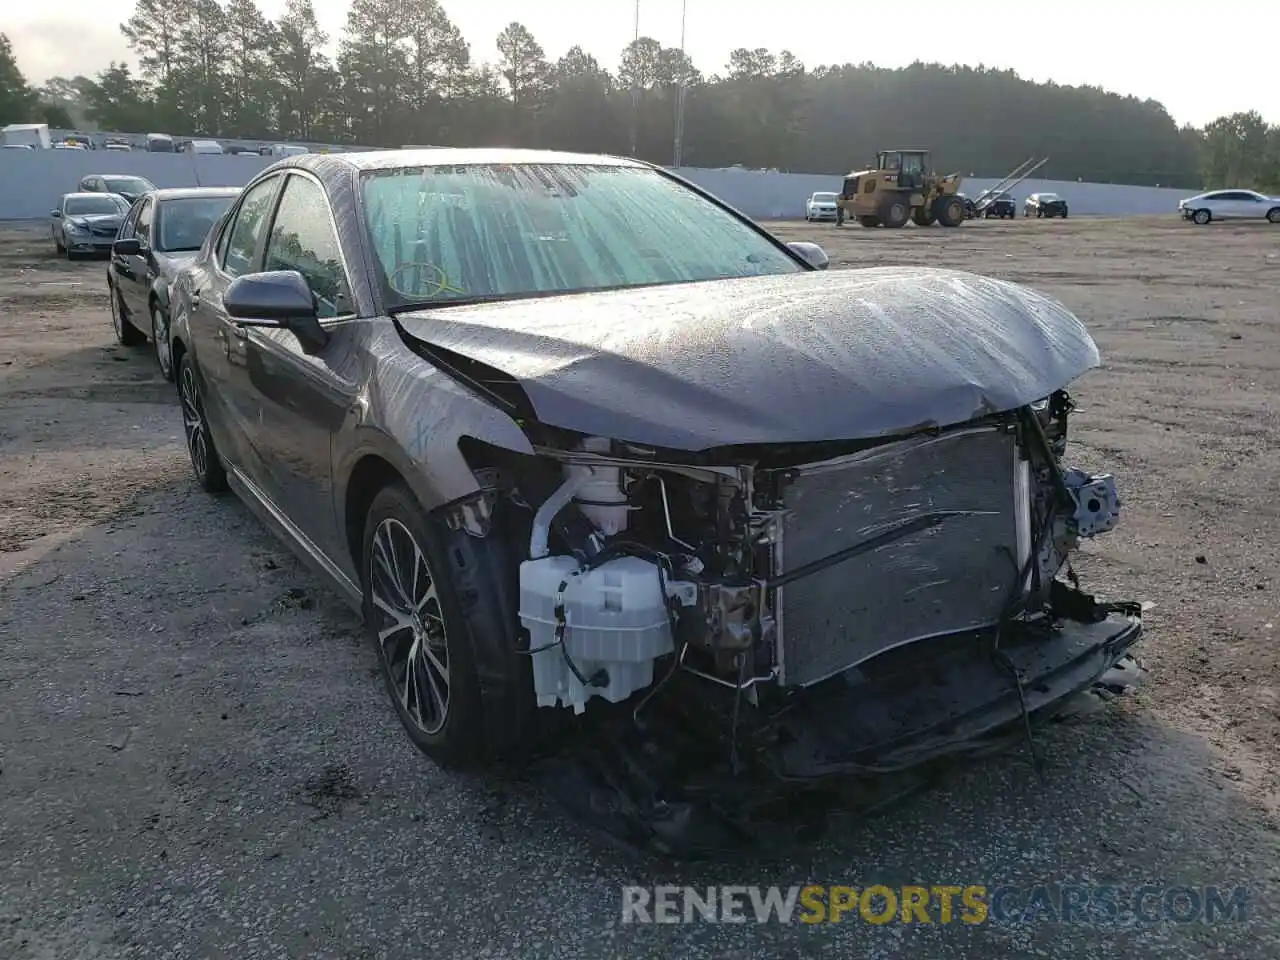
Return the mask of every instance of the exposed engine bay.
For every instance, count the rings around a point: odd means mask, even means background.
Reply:
[[[1081,538],[1106,533],[1118,523],[1120,503],[1113,478],[1060,469],[1070,403],[1064,392],[1039,404],[1025,416],[996,417],[807,463],[790,462],[809,451],[769,450],[770,459],[733,467],[653,463],[641,451],[600,438],[585,438],[577,450],[539,450],[563,464],[563,481],[536,509],[528,559],[521,565],[520,616],[529,637],[539,706],[568,706],[580,714],[592,696],[618,702],[653,683],[656,661],[676,653],[681,669],[728,688],[754,691],[762,682],[783,690],[820,683],[894,647],[943,634],[997,626],[1015,603],[1023,615],[1044,611],[1050,585]]]
[[[550,437],[536,447],[543,475],[506,476],[489,489],[530,511],[528,554],[519,570],[519,609],[538,707],[584,714],[595,699],[626,706],[638,730],[661,699],[683,716],[707,769],[719,765],[734,773],[753,765],[784,782],[811,782],[832,774],[898,773],[959,753],[981,752],[1003,737],[1030,735],[1031,722],[1101,682],[1122,689],[1135,674],[1126,652],[1142,632],[1137,604],[1103,604],[1078,589],[1069,559],[1081,539],[1107,533],[1118,524],[1121,504],[1113,477],[1062,467],[1072,402],[1063,390],[1027,408],[887,441],[758,446],[690,458],[597,437]],[[640,778],[662,818],[670,818],[670,784],[659,788],[627,760],[622,780]],[[612,775],[605,790],[627,792]],[[660,846],[676,849],[681,841],[667,836]],[[646,809],[631,798],[623,808]]]

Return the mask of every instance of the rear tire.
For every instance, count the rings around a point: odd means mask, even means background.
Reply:
[[[397,481],[376,494],[366,515],[360,566],[366,635],[374,647],[392,705],[411,741],[421,752],[443,766],[476,766],[513,752],[527,741],[535,723],[531,659],[517,652],[518,560],[498,524],[487,538],[454,535],[426,515],[410,490]]]
[[[911,208],[905,198],[891,198],[881,209],[881,220],[884,228],[897,229],[903,227],[910,218]]]

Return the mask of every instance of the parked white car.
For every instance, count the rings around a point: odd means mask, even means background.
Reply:
[[[1200,225],[1207,224],[1215,220],[1246,219],[1264,219],[1280,225],[1280,198],[1268,196],[1251,190],[1236,189],[1213,191],[1179,201],[1179,211],[1183,218]]]
[[[222,145],[218,142],[213,140],[193,140],[188,142],[184,145],[183,152],[204,155],[222,155],[224,152]]]
[[[816,192],[807,200],[805,217],[806,221],[837,220],[837,194],[833,192]]]

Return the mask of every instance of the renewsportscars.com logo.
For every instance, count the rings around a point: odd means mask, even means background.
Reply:
[[[1053,884],[1023,885],[871,885],[866,887],[810,884],[787,887],[769,886],[630,886],[622,888],[622,923],[794,923],[815,924],[851,922],[874,924],[1007,924],[1050,923],[1130,926],[1135,924],[1245,921],[1249,899],[1247,887]]]

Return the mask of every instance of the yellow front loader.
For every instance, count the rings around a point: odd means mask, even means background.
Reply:
[[[841,226],[846,218],[853,218],[866,227],[901,228],[909,219],[920,226],[929,226],[936,222],[948,227],[958,226],[965,221],[964,199],[958,195],[961,182],[960,174],[936,175],[929,169],[929,151],[896,149],[878,152],[876,169],[852,172],[844,178],[842,190],[837,200],[837,225]]]

